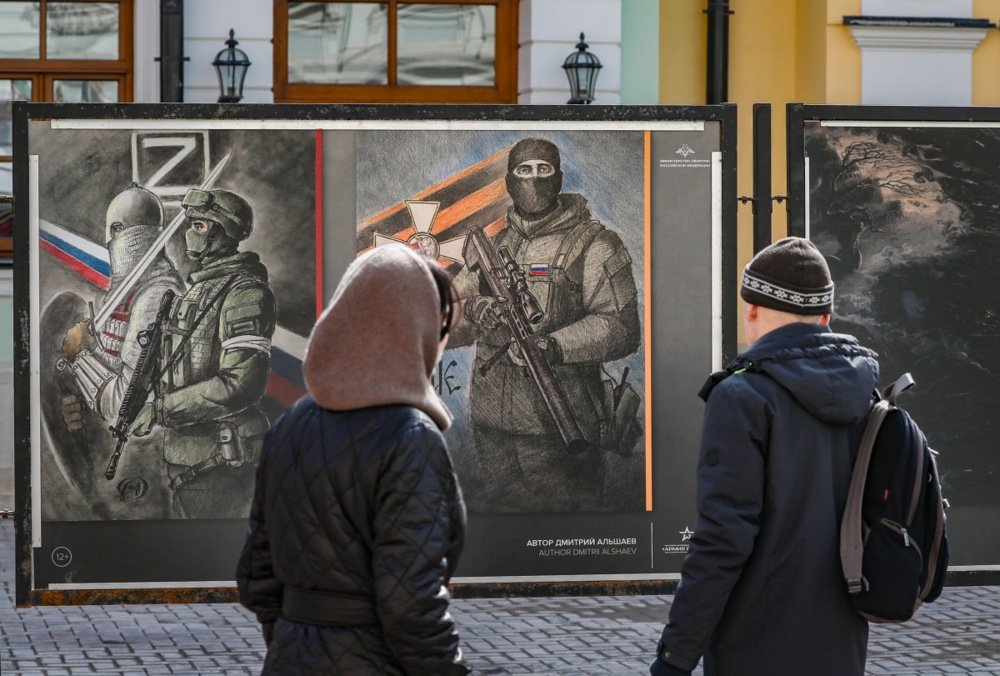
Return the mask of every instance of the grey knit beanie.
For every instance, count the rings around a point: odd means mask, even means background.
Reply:
[[[796,237],[788,237],[775,242],[758,253],[744,269],[740,292],[741,297],[748,303],[800,315],[821,315],[831,313],[833,304],[834,286],[827,263],[815,245],[807,239]]]

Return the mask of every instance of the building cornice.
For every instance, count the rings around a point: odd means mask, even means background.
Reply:
[[[850,29],[856,44],[863,50],[886,51],[929,51],[972,52],[982,41],[988,31],[996,26],[986,20],[964,19],[900,19],[889,17],[845,17],[844,22]]]
[[[939,17],[925,17],[852,15],[843,17],[843,24],[851,26],[893,26],[918,27],[967,28],[996,28],[995,24],[986,19]]]

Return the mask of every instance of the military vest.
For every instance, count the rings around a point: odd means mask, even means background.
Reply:
[[[580,319],[586,312],[582,295],[582,255],[604,228],[600,222],[587,217],[568,228],[526,239],[511,226],[499,234],[494,245],[508,247],[514,259],[524,273],[528,287],[544,312],[544,320],[533,329],[538,333],[547,333]]]
[[[221,340],[219,336],[219,317],[226,294],[241,275],[237,272],[200,281],[191,286],[183,296],[175,301],[171,310],[171,321],[165,337],[163,354],[169,359],[164,377],[167,392],[213,377],[217,371],[221,348]]]

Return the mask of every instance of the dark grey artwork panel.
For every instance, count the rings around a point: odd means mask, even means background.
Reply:
[[[1000,465],[996,441],[1000,432],[1000,419],[993,410],[1000,396],[1000,372],[996,366],[1000,334],[1000,290],[996,262],[1000,253],[1000,227],[997,220],[1000,184],[996,158],[1000,155],[1000,129],[990,126],[901,124],[897,126],[845,126],[807,122],[804,129],[809,185],[808,235],[827,256],[836,285],[834,329],[854,334],[880,354],[883,386],[908,370],[918,385],[902,399],[940,455],[938,461],[944,493],[952,506],[948,513],[954,565],[985,564],[1000,561],[1000,538],[986,535],[983,526],[993,528],[1000,518],[996,487]]]
[[[206,130],[146,131],[142,129],[51,129],[46,122],[32,125],[30,153],[38,158],[40,335],[39,342],[42,423],[41,456],[41,516],[45,522],[245,518],[253,485],[254,451],[265,428],[303,391],[298,364],[316,310],[314,133],[297,131]],[[132,432],[121,445],[108,428],[116,424],[140,355],[139,334],[155,317],[162,297],[169,291],[175,299],[164,320],[164,346],[142,399],[174,401],[176,418],[152,423],[148,436]],[[209,266],[191,256],[190,226],[197,214],[227,224],[207,241],[232,238],[233,255]],[[115,297],[154,242],[173,223],[179,224],[148,268],[124,296]],[[181,203],[193,188],[214,201],[185,217]],[[242,347],[261,357],[252,366],[226,362],[225,351]],[[237,460],[218,463],[222,435],[237,439]],[[210,499],[191,499],[193,487]]]
[[[170,599],[181,590],[212,601],[229,589],[244,533],[257,453],[268,425],[305,392],[300,363],[316,316],[351,260],[372,247],[403,244],[433,257],[449,271],[467,302],[431,381],[456,419],[446,436],[469,508],[468,535],[455,582],[472,585],[597,582],[659,584],[677,577],[693,524],[694,476],[702,406],[695,393],[714,365],[735,351],[735,109],[731,107],[247,106],[64,106],[17,104],[14,140],[17,200],[39,205],[14,214],[21,232],[15,263],[17,569],[17,603],[60,603],[107,593],[127,601]],[[498,328],[471,306],[487,304],[507,323]],[[126,396],[136,382],[139,406]]]

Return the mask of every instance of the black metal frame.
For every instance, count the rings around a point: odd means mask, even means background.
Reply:
[[[737,113],[735,105],[707,106],[617,106],[413,105],[117,104],[63,104],[14,102],[13,109],[14,193],[21,208],[15,210],[15,230],[25,234],[28,229],[28,141],[30,121],[59,119],[180,120],[346,120],[567,121],[613,122],[618,121],[699,121],[720,123],[723,176],[722,185],[723,355],[726,360],[736,355],[737,341],[736,259],[737,181],[736,145]],[[18,607],[34,603],[161,602],[182,598],[186,601],[235,601],[235,590],[115,590],[93,594],[70,594],[32,590],[34,567],[32,557],[30,395],[24,389],[30,381],[29,272],[29,242],[27,236],[15,237],[14,275],[15,449],[15,562],[15,594]],[[637,581],[615,582],[490,583],[461,585],[463,596],[491,596],[515,594],[606,593],[650,593],[671,591],[676,581]]]
[[[184,0],[160,0],[160,55],[156,59],[160,65],[160,102],[183,102],[184,84],[184,63],[191,59],[183,55],[184,33],[183,29],[184,15]]]
[[[806,236],[806,192],[809,188],[806,182],[805,169],[805,123],[821,121],[842,122],[848,121],[859,122],[871,121],[881,124],[897,122],[903,128],[909,123],[959,122],[970,123],[1000,123],[1000,108],[892,106],[849,106],[790,103],[787,107],[787,162],[788,234],[794,236]],[[960,586],[997,584],[1000,579],[1000,569],[948,571],[946,584]]]
[[[788,103],[786,109],[786,118],[788,234],[792,236],[805,236],[805,197],[808,187],[805,182],[804,124],[809,121],[840,121],[915,122],[1000,122],[1000,108],[892,106],[853,106]]]
[[[753,111],[753,248],[755,254],[771,243],[771,233],[773,205],[772,201],[771,122],[771,104],[754,104]]]

